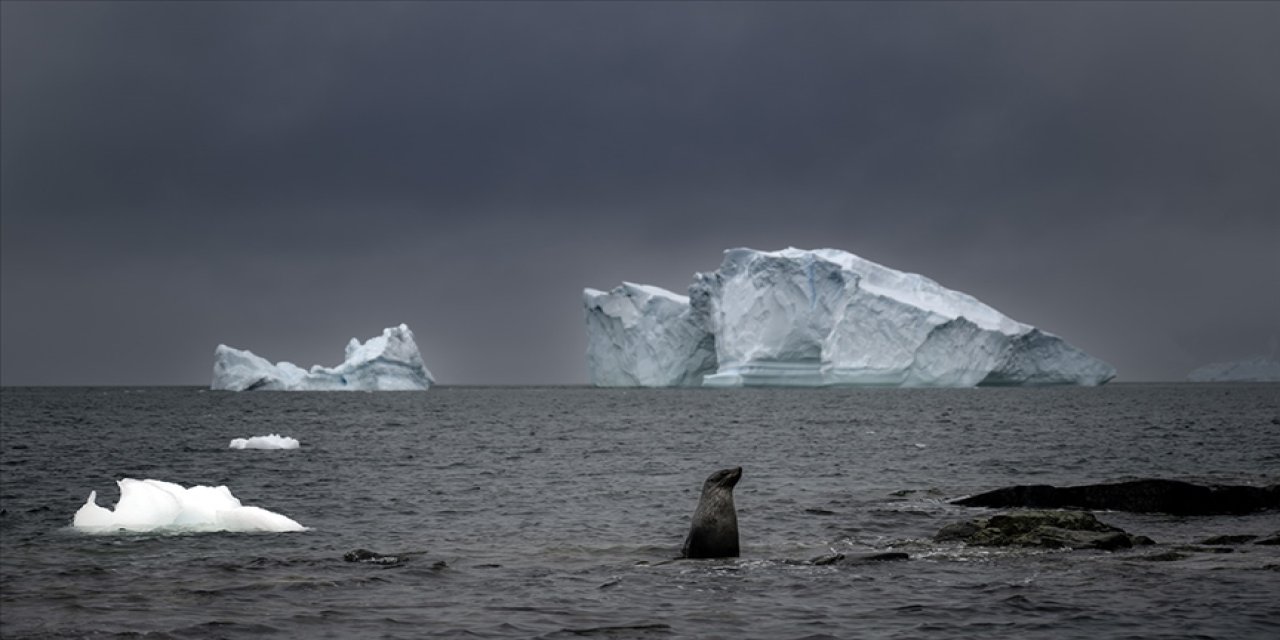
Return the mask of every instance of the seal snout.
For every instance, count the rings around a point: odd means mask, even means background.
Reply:
[[[717,486],[722,488],[731,489],[736,486],[742,475],[742,468],[739,466],[720,470],[712,474],[707,480],[707,486]]]

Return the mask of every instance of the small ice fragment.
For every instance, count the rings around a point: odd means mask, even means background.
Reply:
[[[298,449],[301,443],[296,439],[275,434],[270,434],[265,436],[256,436],[249,438],[238,438],[231,440],[229,447],[233,449]]]

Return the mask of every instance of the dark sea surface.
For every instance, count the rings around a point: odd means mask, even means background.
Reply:
[[[1280,482],[1280,384],[1117,384],[1096,388],[917,390],[889,389],[652,390],[437,387],[425,393],[212,392],[194,388],[3,388],[0,430],[0,633],[4,638],[53,637],[243,638],[248,637],[785,638],[1280,638],[1280,547],[1251,544],[1184,549],[1180,561],[1146,559],[1221,534],[1272,535],[1280,531],[1280,513],[1200,518],[1098,511],[1098,519],[1156,540],[1157,545],[1113,552],[972,548],[930,540],[939,527],[994,512],[949,505],[949,499],[1010,484],[1075,484],[1152,477],[1260,485]],[[119,496],[115,481],[125,477],[228,487],[242,502],[285,514],[310,529],[300,533],[149,533],[89,535],[69,526],[92,489],[109,508]],[[663,562],[677,555],[706,475],[738,464],[745,470],[735,492],[743,548],[739,559]],[[909,561],[817,567],[802,561],[833,553],[905,551]],[[299,439],[298,450],[232,450],[229,440],[274,433]],[[397,564],[346,562],[343,554],[359,547],[402,558]]]

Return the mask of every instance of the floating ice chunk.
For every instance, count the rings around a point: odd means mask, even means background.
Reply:
[[[295,449],[299,448],[300,444],[298,440],[291,437],[287,437],[274,434],[270,434],[265,436],[256,436],[249,438],[238,438],[231,440],[229,447],[233,449]]]
[[[242,505],[226,486],[196,486],[185,488],[178,484],[151,479],[143,480],[125,478],[117,482],[121,496],[114,510],[98,506],[96,492],[92,490],[86,502],[73,516],[73,527],[86,532],[149,531],[159,530],[190,531],[282,532],[303,531],[305,527],[285,516],[257,507]]]
[[[274,364],[248,351],[220,345],[216,348],[213,378],[211,389],[236,391],[253,390],[353,390],[364,391],[387,390],[425,390],[436,381],[423,361],[411,330],[404,324],[383,330],[382,335],[371,338],[363,344],[353,337],[346,347],[344,363],[334,367],[313,366],[309,371],[285,361]]]

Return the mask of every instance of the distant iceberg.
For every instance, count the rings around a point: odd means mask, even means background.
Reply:
[[[411,330],[404,324],[384,330],[381,336],[371,338],[363,344],[353,337],[347,346],[343,363],[334,367],[315,365],[308,371],[288,362],[272,363],[248,351],[220,345],[216,349],[211,389],[236,391],[257,390],[288,390],[319,391],[342,390],[366,391],[401,390],[427,390],[435,381],[423,361]]]
[[[233,439],[230,443],[229,448],[236,449],[298,449],[301,443],[296,439],[275,434],[270,434],[265,436],[256,436],[248,438],[239,438]]]
[[[161,530],[183,531],[282,532],[302,531],[306,528],[286,516],[257,507],[242,505],[226,486],[194,486],[187,488],[171,482],[125,478],[117,482],[121,496],[113,511],[96,504],[96,491],[91,491],[86,502],[74,515],[73,526],[80,531],[103,533],[123,530],[137,532]]]
[[[848,386],[966,387],[978,385],[1100,385],[1115,377],[1115,369],[1055,336],[1014,320],[969,295],[945,288],[925,276],[894,270],[843,251],[788,249],[770,252],[742,248],[728,250],[718,271],[697,274],[686,298],[659,288],[628,283],[607,293],[591,289],[584,290],[588,336],[588,368],[592,384],[603,386]]]
[[[1201,382],[1280,382],[1280,361],[1273,357],[1257,356],[1245,360],[1207,364],[1190,372],[1187,377],[1188,381]]]

